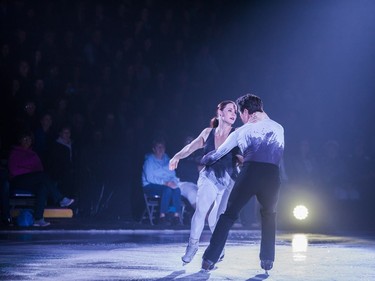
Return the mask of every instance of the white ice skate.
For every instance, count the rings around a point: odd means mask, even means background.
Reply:
[[[198,249],[199,245],[198,240],[189,239],[189,242],[185,252],[185,255],[181,258],[183,262],[183,265],[185,265],[191,262],[195,255]]]

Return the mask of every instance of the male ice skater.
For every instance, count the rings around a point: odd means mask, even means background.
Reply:
[[[226,211],[221,215],[211,238],[210,243],[203,256],[202,267],[203,270],[210,270],[214,268],[215,264],[218,260],[226,242],[230,228],[238,218],[241,210],[254,194],[256,195],[261,207],[261,239],[260,252],[261,268],[267,271],[273,267],[273,263],[275,256],[276,210],[280,185],[279,167],[284,149],[284,130],[282,126],[268,117],[263,111],[263,102],[259,97],[252,94],[247,94],[237,99],[238,107],[241,119],[244,125],[234,131],[218,149],[208,154],[202,158],[202,164],[207,165],[211,165],[231,150],[234,146],[239,146],[243,154],[244,160],[243,166],[233,188]]]

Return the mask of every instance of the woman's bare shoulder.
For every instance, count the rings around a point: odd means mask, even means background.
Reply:
[[[203,130],[200,135],[203,139],[205,142],[208,136],[212,130],[213,128],[208,127],[204,129]]]

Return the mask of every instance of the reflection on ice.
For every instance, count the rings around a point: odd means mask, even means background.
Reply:
[[[308,239],[306,235],[304,234],[294,234],[292,240],[293,260],[298,262],[299,261],[305,261],[306,257],[306,254],[308,246]]]
[[[265,275],[259,264],[260,231],[231,230],[225,249],[225,259],[217,265],[217,269],[207,273],[200,272],[203,251],[208,247],[210,231],[203,232],[203,238],[196,256],[188,265],[182,266],[181,256],[184,252],[189,231],[119,231],[88,231],[76,232],[72,231],[8,232],[0,232],[0,280],[28,280],[49,281],[53,279],[82,281],[105,280],[110,281],[125,280],[176,280],[181,281],[208,280],[212,281],[231,280],[247,281],[254,280],[280,281],[353,280],[375,280],[375,270],[373,263],[375,256],[375,237],[334,236],[319,234],[307,234],[277,233],[276,260],[269,276]]]

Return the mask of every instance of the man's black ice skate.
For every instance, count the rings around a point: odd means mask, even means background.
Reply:
[[[266,274],[268,274],[268,271],[272,269],[273,267],[273,261],[271,260],[261,260],[261,268],[265,270]]]
[[[212,270],[215,269],[215,263],[212,262],[212,261],[205,259],[203,259],[202,262],[201,270],[207,272]]]

